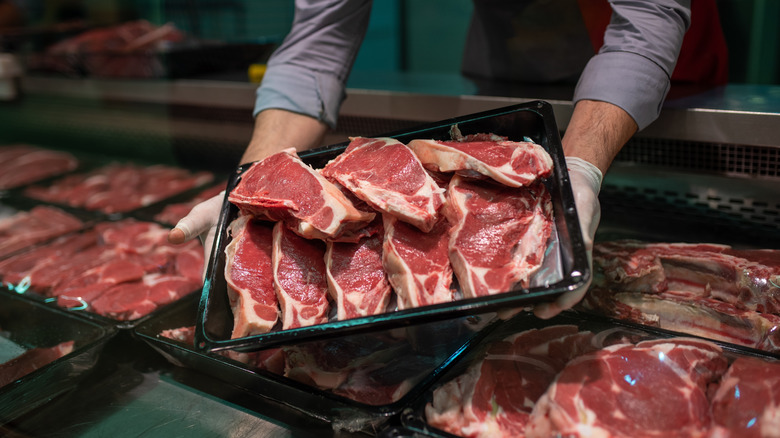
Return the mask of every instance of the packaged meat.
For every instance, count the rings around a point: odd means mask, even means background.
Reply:
[[[771,249],[735,249],[727,245],[705,244],[643,242],[635,240],[621,240],[597,243],[594,248],[594,284],[580,305],[584,309],[624,320],[754,348],[780,355],[780,316],[777,299],[780,289],[780,251]]]
[[[114,321],[135,321],[161,307],[199,289],[202,284],[203,248],[197,239],[181,246],[167,243],[167,229],[155,223],[128,219],[114,222],[100,222],[82,232],[61,237],[47,244],[35,247],[0,261],[0,278],[8,288],[30,296],[55,301],[60,306],[99,315]]]
[[[57,180],[45,186],[39,185],[28,186],[23,192],[25,196],[41,201],[107,213],[124,213],[146,206],[213,181],[213,174],[204,171],[196,172],[164,165],[152,165],[148,166],[126,163],[112,163],[84,173],[72,174]]]
[[[116,333],[116,328],[111,325],[87,319],[62,309],[26,298],[13,291],[4,290],[0,295],[0,424],[4,424],[39,407],[76,386],[89,372],[97,362],[98,356],[103,347]]]
[[[10,216],[0,219],[0,259],[21,250],[83,228],[88,224],[78,217],[59,208],[43,205],[38,205],[27,211],[19,211]]]
[[[153,347],[174,364],[193,368],[215,376],[228,383],[253,391],[261,390],[263,395],[311,415],[329,420],[335,430],[375,432],[379,426],[389,421],[424,391],[465,352],[473,348],[496,327],[494,315],[481,315],[381,332],[350,335],[323,341],[304,342],[246,353],[228,349],[207,354],[193,345],[196,328],[198,301],[197,296],[190,296],[144,321],[133,329],[133,334]]]
[[[41,147],[24,144],[0,145],[0,163],[2,163],[2,172],[0,172],[0,190],[4,190],[16,188],[48,178],[58,176],[76,169],[80,162],[72,153],[47,149]]]
[[[370,330],[380,330],[427,321],[446,319],[513,307],[519,308],[540,300],[550,300],[587,280],[589,270],[568,184],[559,138],[549,106],[541,101],[452,120],[391,137],[355,138],[342,144],[296,154],[285,152],[240,167],[230,179],[215,244],[215,255],[207,271],[208,287],[204,289],[196,344],[208,350],[229,348],[244,353],[300,341]],[[266,332],[233,338],[230,321],[244,311],[235,307],[222,274],[231,261],[225,250],[234,238],[225,229],[241,215],[250,214],[256,219],[287,228],[314,246],[337,247],[336,243],[354,243],[377,234],[377,222],[384,228],[381,260],[391,291],[382,312],[359,315],[345,319],[346,311],[338,308],[347,298],[334,278],[324,286],[326,293],[300,294],[308,298],[325,296],[325,300],[313,307],[297,305],[286,293],[279,274],[290,268],[293,278],[305,277],[291,263],[277,269],[274,287],[279,298],[281,315],[320,314],[306,326],[279,325]],[[554,164],[550,174],[541,172],[534,183],[513,188],[485,178],[474,179],[451,173],[428,172],[406,144],[417,138],[449,139],[455,125],[465,134],[462,139],[491,143],[494,136],[531,142],[544,149]],[[462,202],[460,208],[439,204],[431,194],[442,195],[469,187],[485,195],[483,204]],[[343,231],[345,220],[339,218],[346,205],[356,212],[359,221]],[[307,273],[310,282],[328,274],[327,266],[323,271]],[[429,211],[415,221],[401,211]],[[417,196],[425,200],[426,209],[418,209]],[[319,265],[320,254],[310,261],[308,267]],[[387,201],[393,191],[401,201]],[[356,265],[369,258],[351,258]],[[403,198],[413,202],[401,207]],[[323,223],[318,232],[312,224]],[[481,280],[489,280],[490,286],[481,285]],[[305,194],[300,193],[301,188],[312,188]],[[286,184],[294,178],[297,184]],[[464,193],[461,198],[474,197]]]
[[[434,437],[511,437],[592,436],[625,437],[676,436],[694,437],[771,436],[776,419],[777,378],[770,375],[780,364],[776,359],[712,341],[639,328],[616,325],[608,319],[567,311],[550,320],[539,320],[528,314],[520,314],[491,333],[481,347],[464,357],[401,417],[401,423],[411,431]]]

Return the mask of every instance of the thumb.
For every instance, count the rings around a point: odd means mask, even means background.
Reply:
[[[189,213],[177,223],[175,227],[168,233],[168,242],[175,244],[179,244],[190,240],[200,235],[216,225],[219,217],[220,211],[224,196],[224,191],[219,194],[193,207]]]

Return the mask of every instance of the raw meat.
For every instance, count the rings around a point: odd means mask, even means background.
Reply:
[[[713,426],[710,434],[711,438],[722,437],[759,438],[780,436],[780,362],[760,359],[746,356],[737,358],[728,369],[712,399],[712,408]]]
[[[720,348],[712,343],[696,339],[676,338],[646,341],[635,344],[613,345],[574,359],[561,371],[535,407],[526,430],[526,437],[574,436],[675,437],[703,437],[711,423],[710,404],[707,395],[707,387],[718,380],[726,370],[728,363]]]
[[[21,211],[9,217],[0,220],[0,257],[4,257],[20,250],[82,228],[85,224],[78,218],[58,208],[46,206],[37,206],[28,211]]]
[[[158,224],[127,219],[122,221],[97,223],[93,229],[77,235],[60,238],[50,244],[11,257],[0,264],[0,272],[5,283],[14,284],[13,289],[21,289],[48,297],[56,297],[59,306],[74,307],[120,320],[135,319],[145,315],[159,307],[200,288],[202,284],[201,274],[204,262],[202,245],[197,239],[182,245],[172,245],[167,242],[167,230]]]
[[[398,297],[398,309],[404,309],[449,302],[454,299],[454,292],[451,288],[452,274],[448,250],[450,226],[443,216],[430,232],[426,233],[411,225],[401,221],[392,215],[383,214],[384,225],[383,266],[387,274],[388,279]]]
[[[67,355],[73,351],[74,341],[66,341],[51,347],[34,348],[11,360],[0,364],[0,388],[14,382],[28,374],[49,364],[55,360]]]
[[[672,291],[654,294],[631,292],[612,291],[603,287],[591,287],[579,307],[620,319],[664,329],[736,344],[771,352],[780,352],[780,316],[741,309],[731,304],[709,298],[690,297],[685,294],[677,294]]]
[[[324,257],[326,248],[322,241],[305,239],[292,232],[281,222],[277,222],[273,230],[273,249],[272,256],[274,285],[281,309],[282,330],[314,325],[327,322],[329,309],[328,290]]]
[[[336,239],[343,233],[355,230],[363,227],[374,218],[375,214],[357,210],[338,188],[300,160],[294,149],[288,149],[253,164],[242,176],[237,186],[229,195],[229,201],[238,207],[242,212],[273,221],[284,221],[298,235],[308,238]]]
[[[594,279],[600,285],[616,290],[649,293],[658,293],[666,291],[687,292],[690,297],[707,297],[730,303],[742,309],[768,313],[780,313],[780,250],[737,250],[725,245],[673,243],[648,243],[624,240],[599,244],[594,247],[593,259],[595,265],[603,275]]]
[[[550,196],[544,185],[540,183],[524,188],[513,188],[480,181],[468,180],[457,175],[451,180],[448,192],[448,207],[445,211],[453,228],[449,245],[450,259],[464,296],[470,298],[508,292],[517,284],[527,287],[533,274],[541,267],[552,229],[552,204]]]
[[[2,163],[2,172],[0,172],[0,190],[15,188],[74,170],[78,165],[78,160],[70,153],[45,149],[28,145],[19,144],[13,145],[0,146],[0,163]]]
[[[488,177],[502,184],[513,187],[526,186],[551,174],[553,165],[551,157],[543,147],[531,142],[517,142],[484,138],[480,138],[467,141],[443,141],[419,139],[411,141],[408,146],[428,169],[439,172],[456,172],[467,177]]]
[[[445,201],[443,191],[427,173],[418,159],[403,143],[391,138],[370,138],[358,137],[352,139],[345,151],[330,162],[320,171],[325,177],[335,180],[377,210],[394,216],[417,227],[426,232],[430,231],[438,220],[439,210]]]
[[[362,238],[358,243],[342,242],[328,242],[325,257],[329,290],[337,308],[337,318],[341,320],[382,313],[386,310],[392,291],[382,264],[383,229],[380,223],[376,228],[375,234]]]
[[[595,349],[591,343],[592,333],[583,331],[572,325],[556,325],[522,332],[490,344],[481,360],[471,365],[465,373],[437,388],[433,393],[432,401],[424,408],[428,425],[458,436],[491,438],[524,436],[526,425],[537,401],[567,362],[575,357]]]
[[[233,329],[231,339],[269,332],[277,322],[279,313],[278,302],[274,288],[272,263],[273,225],[255,220],[253,216],[243,215],[234,220],[228,227],[228,232],[232,239],[230,243],[225,249],[226,258],[225,273],[229,298],[234,317]]]

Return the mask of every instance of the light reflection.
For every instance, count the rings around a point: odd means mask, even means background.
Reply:
[[[757,420],[754,416],[747,424],[747,428],[754,426]]]
[[[659,352],[658,357],[658,358],[660,362],[664,362],[665,360],[665,354],[663,352]]]
[[[740,400],[740,391],[738,385],[735,385],[734,394],[734,398],[738,400],[739,398]]]
[[[19,283],[15,285],[8,282],[3,284],[9,289],[7,290],[13,291],[19,294],[23,294],[27,292],[31,285],[31,280],[29,276],[25,276]]]
[[[624,376],[624,380],[632,386],[634,386],[636,383],[636,379],[627,374],[627,375]]]

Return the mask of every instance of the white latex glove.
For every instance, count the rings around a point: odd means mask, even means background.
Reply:
[[[226,193],[223,191],[213,197],[194,206],[190,212],[183,218],[178,223],[168,234],[168,242],[175,244],[180,244],[199,236],[204,249],[204,276],[206,268],[209,264],[209,260],[220,214],[221,207]]]
[[[595,234],[600,218],[600,207],[598,196],[603,176],[601,172],[597,167],[585,160],[575,157],[565,157],[569,174],[577,212],[580,226],[582,231],[587,254],[588,263],[592,273],[592,253]],[[582,299],[590,285],[590,280],[585,285],[575,290],[564,293],[555,302],[538,304],[534,306],[534,313],[541,318],[548,319],[563,311],[571,308]]]

